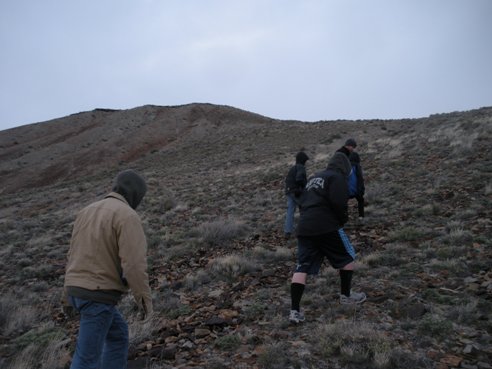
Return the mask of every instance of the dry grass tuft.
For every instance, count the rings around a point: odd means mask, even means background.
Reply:
[[[7,369],[30,369],[34,368],[47,369],[60,369],[65,367],[69,353],[66,347],[69,341],[66,338],[66,333],[59,328],[55,327],[51,322],[36,329],[30,331],[15,339],[14,341],[18,347],[22,349],[20,353],[12,359]]]
[[[252,255],[255,259],[260,260],[263,262],[274,261],[291,260],[293,256],[293,253],[291,249],[286,247],[278,247],[273,251],[260,246],[256,246],[252,251]]]
[[[334,356],[339,356],[342,362],[349,364],[358,364],[365,363],[366,367],[386,368],[389,364],[391,352],[391,346],[390,341],[385,335],[378,331],[371,324],[360,322],[337,321],[333,324],[320,325],[315,335],[316,339],[313,343],[321,355],[326,358],[330,358]]]
[[[281,369],[286,368],[290,364],[289,359],[292,355],[289,354],[289,350],[288,346],[284,343],[278,342],[280,343],[274,343],[266,346],[263,352],[259,355],[258,359],[258,363],[262,369]]]
[[[154,317],[144,321],[140,320],[134,318],[128,321],[129,343],[131,346],[135,346],[139,344],[152,338],[156,332],[158,319]]]
[[[251,261],[244,256],[236,255],[229,255],[212,260],[209,266],[210,272],[214,275],[230,280],[234,280],[239,276],[256,270],[257,266]]]
[[[211,222],[204,223],[199,226],[198,231],[201,236],[203,241],[211,245],[219,245],[231,240],[242,236],[246,234],[248,229],[247,225],[245,223],[235,220],[222,219]]]
[[[22,299],[15,295],[8,293],[0,298],[0,331],[2,335],[7,336],[20,332],[23,332],[31,328],[40,321],[40,318],[45,315],[40,313],[40,312],[32,302],[27,295]]]

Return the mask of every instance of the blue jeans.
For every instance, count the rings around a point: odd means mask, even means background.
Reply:
[[[76,347],[70,369],[125,369],[127,366],[128,348],[129,344],[128,331],[128,327],[126,322],[121,314],[114,305],[100,303],[69,296],[69,303],[81,313],[80,326]]]
[[[287,211],[285,220],[284,231],[286,233],[293,233],[294,229],[294,216],[297,205],[294,194],[287,194]]]

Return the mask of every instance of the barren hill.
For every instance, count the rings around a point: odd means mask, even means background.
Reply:
[[[208,104],[192,104],[187,106],[168,107],[146,106],[129,110],[121,110],[97,109],[93,111],[80,113],[47,122],[29,125],[0,132],[1,187],[3,191],[9,191],[52,184],[61,180],[93,174],[98,171],[132,163],[146,155],[161,150],[168,150],[177,146],[193,145],[194,142],[201,142],[216,129],[222,125],[228,125],[230,129],[238,125],[252,125],[272,120],[255,114],[224,106],[215,106]]]
[[[134,168],[147,179],[150,189],[138,211],[142,216],[149,245],[149,272],[158,317],[146,325],[137,322],[130,298],[125,298],[120,307],[130,322],[131,346],[129,368],[419,368],[487,368],[492,359],[491,317],[492,284],[491,259],[492,235],[492,108],[440,114],[421,119],[300,122],[275,120],[226,106],[195,104],[173,107],[146,106],[120,111],[101,109],[0,132],[0,366],[14,368],[65,368],[74,344],[77,322],[60,314],[59,300],[72,223],[79,209],[109,192],[113,176],[124,168]],[[338,304],[338,275],[326,264],[319,277],[309,280],[302,305],[308,320],[301,326],[290,326],[286,319],[290,307],[289,280],[295,261],[295,240],[286,241],[281,233],[285,212],[283,179],[298,150],[304,148],[310,158],[307,167],[308,175],[325,167],[330,156],[349,137],[356,138],[366,180],[367,218],[365,224],[356,223],[356,211],[351,204],[351,219],[345,227],[358,252],[360,268],[354,276],[354,289],[365,291],[369,299],[360,307],[348,308]]]

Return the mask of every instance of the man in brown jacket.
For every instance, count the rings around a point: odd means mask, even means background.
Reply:
[[[148,280],[146,255],[147,245],[140,218],[135,211],[147,191],[145,180],[133,170],[125,170],[116,177],[112,192],[103,199],[86,207],[78,214],[74,225],[65,276],[64,291],[70,305],[80,312],[80,326],[75,353],[72,362],[71,369],[90,368],[109,369],[126,368],[128,349],[128,325],[116,307],[120,297],[130,289],[144,318],[150,317],[153,311],[151,293]]]

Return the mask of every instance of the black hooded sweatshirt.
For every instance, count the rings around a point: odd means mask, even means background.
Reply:
[[[329,233],[341,229],[348,219],[348,184],[347,180],[351,170],[351,165],[346,155],[337,151],[329,162],[326,170],[317,173],[308,180],[303,194],[300,201],[300,218],[297,231],[298,236],[314,236]]]
[[[285,180],[285,190],[286,194],[292,193],[296,193],[300,194],[307,182],[307,176],[305,166],[306,161],[310,159],[305,153],[301,151],[296,156],[296,164],[290,168]]]
[[[146,184],[143,178],[134,171],[130,169],[129,170],[125,170],[119,173],[116,178],[113,187],[113,191],[123,196],[131,207],[134,209],[139,205],[145,194],[147,190]]]

